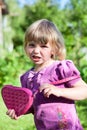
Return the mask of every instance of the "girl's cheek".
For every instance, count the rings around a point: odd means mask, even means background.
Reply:
[[[30,49],[26,49],[27,54],[30,54],[32,51]]]

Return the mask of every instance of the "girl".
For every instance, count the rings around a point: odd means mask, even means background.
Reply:
[[[53,23],[45,19],[44,19],[34,22],[27,30],[25,36],[25,41],[24,48],[27,55],[35,65],[35,66],[21,76],[21,80],[22,86],[28,88],[33,92],[34,98],[33,106],[29,112],[30,113],[32,112],[34,115],[34,119],[37,130],[83,130],[83,129],[80,123],[76,112],[74,100],[82,100],[87,98],[87,85],[82,79],[80,76],[80,73],[75,66],[71,60],[65,60],[66,52],[62,35]],[[8,110],[7,114],[13,119],[17,119],[17,117],[14,110]],[[68,78],[69,79],[66,83],[65,80],[63,83],[57,84],[56,82],[62,79],[66,79]],[[74,77],[75,78],[71,78],[71,80],[70,77]]]

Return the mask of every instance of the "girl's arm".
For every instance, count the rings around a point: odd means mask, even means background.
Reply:
[[[43,92],[44,96],[48,97],[48,99],[51,94],[52,94],[58,97],[61,97],[59,96],[73,100],[83,100],[87,98],[87,85],[82,79],[80,80],[73,85],[72,87],[68,88],[59,88],[53,85],[47,84],[42,85],[40,88],[40,92]]]

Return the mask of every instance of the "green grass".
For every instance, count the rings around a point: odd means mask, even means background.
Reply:
[[[6,109],[5,105],[1,96],[1,89],[0,91],[0,130],[36,130],[35,127],[34,123],[33,116],[32,114],[28,114],[23,116],[17,120],[13,120],[9,118],[6,114],[7,109]],[[87,130],[87,100],[83,100],[85,101],[79,101],[75,104],[77,104],[76,106],[78,114],[79,117],[82,124],[84,128],[84,130]]]
[[[13,120],[6,115],[6,112],[7,110],[3,102],[3,100],[1,96],[1,89],[0,91],[0,130],[36,130],[35,127],[34,123],[33,116],[32,114],[28,114],[21,117],[17,120]]]
[[[77,102],[76,105],[78,115],[80,119],[80,121],[84,129],[85,130],[87,130],[87,98],[86,100],[80,101]]]

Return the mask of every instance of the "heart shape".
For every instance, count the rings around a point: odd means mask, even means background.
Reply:
[[[2,89],[1,91],[2,97],[7,108],[10,109],[14,109],[16,113],[17,117],[18,116],[25,114],[29,109],[32,105],[33,101],[33,98],[32,91],[26,88],[23,88],[10,85],[5,85]]]

